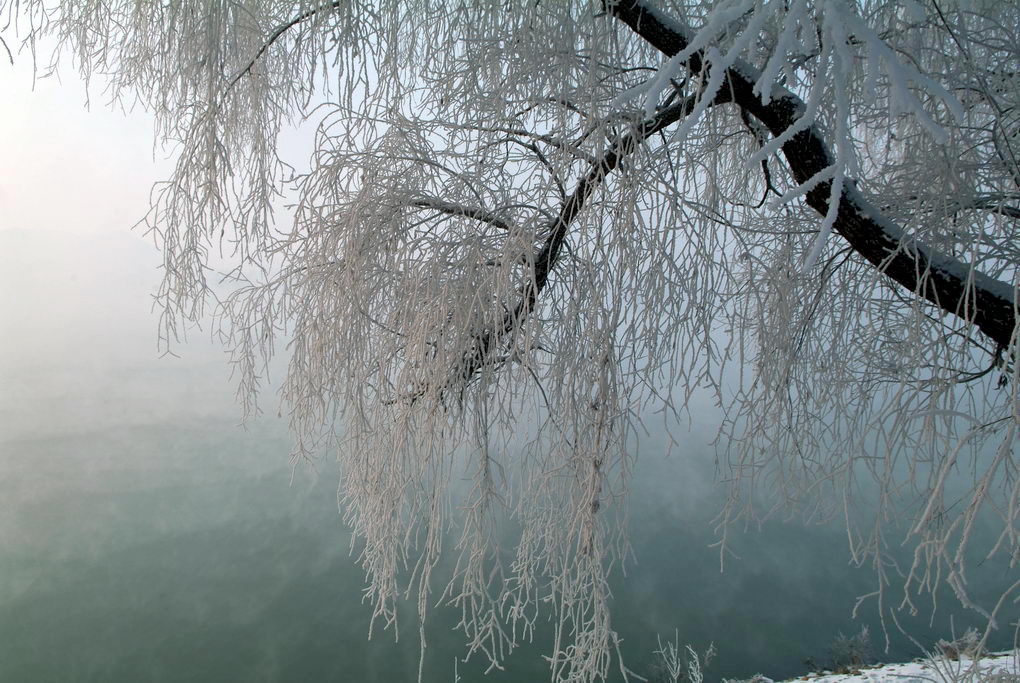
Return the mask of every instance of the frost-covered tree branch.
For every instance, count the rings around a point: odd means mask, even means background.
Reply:
[[[852,179],[843,180],[841,189],[833,190],[832,179],[817,180],[834,164],[834,157],[817,125],[800,123],[809,107],[791,91],[765,84],[770,96],[767,100],[758,94],[762,73],[742,60],[720,67],[707,60],[702,50],[689,51],[691,31],[644,0],[611,0],[606,3],[608,11],[669,57],[688,53],[684,64],[695,75],[713,68],[725,68],[725,76],[720,87],[729,93],[734,103],[766,126],[777,139],[783,140],[782,151],[797,183],[812,185],[805,193],[806,202],[822,216],[829,215],[832,197],[839,197],[832,225],[856,251],[900,285],[930,301],[944,310],[972,322],[1001,349],[1014,348],[1019,310],[1016,287],[994,279],[958,259],[935,250],[909,235],[862,196]]]
[[[519,302],[505,314],[501,326],[477,334],[459,372],[459,380],[468,381],[490,361],[495,349],[502,346],[506,338],[511,337],[534,307],[537,299],[549,281],[566,241],[569,226],[583,209],[585,204],[609,174],[621,164],[627,155],[633,153],[644,140],[691,113],[697,100],[692,97],[686,97],[657,112],[652,118],[638,123],[609,148],[580,181],[571,195],[567,198],[559,212],[542,231],[547,236],[537,253],[524,257],[530,265],[530,278],[523,286]],[[726,102],[725,93],[721,93],[715,99],[716,103]]]
[[[244,3],[0,0],[5,44],[31,51],[50,40],[115,101],[143,103],[155,116],[158,139],[177,155],[174,173],[156,189],[146,222],[164,253],[161,342],[212,314],[231,351],[241,402],[254,413],[272,357],[283,353],[288,364],[278,399],[294,433],[294,460],[335,452],[343,473],[338,494],[368,580],[375,625],[396,628],[399,600],[412,597],[422,631],[437,601],[460,611],[467,652],[497,666],[551,614],[550,677],[574,682],[605,679],[618,660],[608,581],[626,554],[626,486],[648,414],[680,431],[693,396],[706,393],[722,410],[717,452],[727,492],[720,518],[722,554],[730,524],[795,510],[809,519],[844,517],[853,561],[875,567],[879,608],[914,609],[917,591],[948,582],[962,602],[994,618],[1007,602],[980,606],[968,595],[968,571],[977,552],[1015,567],[1020,551],[1016,332],[1020,189],[1020,2],[976,7],[934,2],[602,0],[454,4],[385,0],[374,4],[269,0]],[[281,130],[306,116],[319,123],[308,167],[293,171],[277,153]],[[889,550],[896,533],[915,551],[892,601]],[[210,290],[209,253],[229,259],[225,296]],[[995,546],[978,548],[974,528],[996,524]],[[443,553],[456,555],[452,577],[437,575]]]

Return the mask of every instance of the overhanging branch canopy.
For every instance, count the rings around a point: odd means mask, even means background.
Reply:
[[[960,260],[934,250],[913,238],[864,198],[850,180],[844,180],[834,227],[858,253],[897,283],[946,311],[973,323],[1001,349],[1008,349],[1014,343],[1018,320],[1017,290],[1014,286],[991,278]],[[724,88],[729,91],[733,103],[760,121],[777,137],[794,128],[806,109],[805,103],[790,91],[774,94],[767,105],[754,91],[755,68],[741,63],[726,70]],[[606,9],[658,50],[671,57],[684,51],[689,45],[689,32],[681,23],[641,0],[608,0]],[[796,182],[805,183],[832,165],[832,157],[819,127],[812,125],[798,132],[781,147]],[[806,193],[807,203],[824,217],[830,210],[831,181],[822,181]],[[708,68],[704,53],[698,50],[685,63],[692,74],[704,75]]]

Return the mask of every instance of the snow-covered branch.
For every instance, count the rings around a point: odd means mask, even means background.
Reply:
[[[587,201],[613,170],[646,139],[691,114],[699,100],[691,95],[662,109],[649,118],[635,124],[629,132],[617,140],[590,169],[563,204],[557,216],[550,221],[546,229],[548,236],[531,261],[533,268],[530,280],[526,282],[517,305],[505,314],[501,325],[488,329],[474,337],[470,350],[464,356],[463,366],[457,374],[458,379],[467,383],[482,368],[491,362],[494,352],[503,347],[531,312],[539,295],[546,286],[563,248],[570,224],[583,210]],[[726,93],[720,93],[713,104],[720,104],[727,101]]]
[[[832,179],[826,179],[814,184],[806,193],[806,202],[823,216],[830,213],[830,199],[838,193],[839,201],[833,227],[857,252],[894,281],[946,311],[973,323],[1001,348],[1010,348],[1015,340],[1018,318],[1017,291],[1011,284],[995,280],[958,259],[938,251],[912,237],[869,202],[850,179],[841,180],[842,188],[834,194]],[[767,89],[768,98],[759,95],[758,72],[747,64],[738,61],[726,69],[724,89],[730,91],[733,102],[766,126],[776,138],[787,138],[781,149],[797,182],[806,183],[821,177],[834,163],[829,143],[817,125],[802,126],[800,122],[809,106],[792,92],[781,88]],[[680,22],[657,9],[644,0],[609,0],[606,9],[656,48],[671,57],[682,56],[684,65],[694,74],[712,73],[704,50],[691,49],[692,32]]]

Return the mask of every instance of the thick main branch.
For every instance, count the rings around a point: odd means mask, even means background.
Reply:
[[[504,314],[499,324],[475,336],[470,349],[464,355],[458,379],[466,382],[490,362],[497,349],[519,329],[533,309],[539,295],[545,288],[565,242],[569,226],[581,212],[592,194],[603,182],[608,175],[620,165],[621,161],[638,148],[645,139],[690,114],[697,101],[692,95],[660,110],[652,117],[636,125],[626,134],[622,136],[594,163],[563,204],[544,232],[548,235],[533,260],[532,278],[525,285],[516,306]],[[728,94],[720,93],[713,104],[728,100]]]
[[[863,197],[850,182],[844,182],[834,228],[853,249],[894,281],[944,310],[971,322],[1001,348],[1010,347],[1017,325],[1017,292],[1012,285],[997,280],[948,255],[940,253],[906,234],[902,227],[886,217]],[[805,110],[804,103],[792,93],[784,92],[766,104],[753,92],[752,68],[745,64],[727,70],[725,89],[735,104],[764,124],[774,136],[779,136],[797,123]],[[654,47],[669,56],[677,55],[689,45],[687,28],[642,0],[607,0],[605,9]],[[795,181],[802,184],[832,165],[832,157],[820,131],[812,125],[796,134],[781,147]],[[817,184],[806,196],[807,203],[822,215],[828,213],[831,181]],[[703,53],[695,51],[685,64],[692,74],[699,74],[707,68]]]

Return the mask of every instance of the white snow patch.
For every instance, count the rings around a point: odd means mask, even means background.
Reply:
[[[948,660],[944,658],[924,660],[901,664],[892,664],[863,668],[852,674],[810,674],[790,681],[810,681],[814,683],[860,683],[880,681],[896,681],[902,683],[955,683],[987,681],[991,679],[1004,682],[1014,680],[1020,683],[1020,650],[990,654],[976,661],[963,656],[958,660]],[[761,678],[762,683],[770,679]]]

